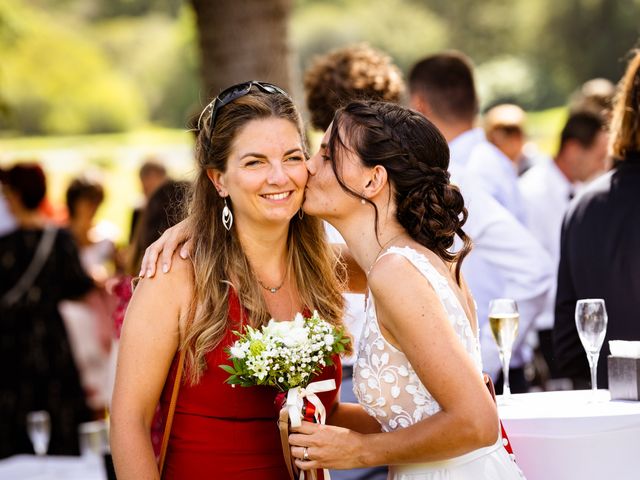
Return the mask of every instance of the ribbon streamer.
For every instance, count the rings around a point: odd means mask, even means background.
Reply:
[[[307,387],[296,387],[287,391],[286,407],[289,414],[289,418],[292,427],[301,427],[302,418],[302,410],[304,406],[304,398],[315,407],[314,417],[317,423],[321,424],[325,424],[326,418],[326,410],[320,399],[316,394],[333,390],[337,387],[334,379],[327,380],[319,381],[310,383]],[[330,480],[330,475],[328,469],[323,469],[324,477],[325,480]],[[316,478],[315,471],[309,471],[309,480],[313,480]],[[305,480],[305,473],[302,469],[298,480]]]
[[[302,418],[302,411],[305,397],[315,408],[314,417],[317,423],[324,424],[326,419],[326,411],[320,399],[316,394],[333,390],[336,388],[335,380],[330,379],[311,383],[306,387],[295,387],[287,392],[286,406],[289,412],[289,416],[292,427],[296,428],[301,426]]]

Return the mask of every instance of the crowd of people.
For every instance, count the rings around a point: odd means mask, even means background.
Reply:
[[[521,318],[508,376],[512,392],[590,387],[589,367],[573,319],[577,299],[604,298],[610,317],[602,355],[608,355],[608,339],[639,340],[640,326],[631,319],[640,302],[635,248],[640,239],[637,178],[640,153],[640,53],[634,54],[618,87],[601,78],[586,82],[568,101],[568,113],[552,156],[541,155],[527,138],[526,113],[517,104],[495,104],[481,114],[472,61],[460,52],[446,51],[419,60],[408,72],[407,81],[388,55],[362,43],[319,55],[305,73],[304,87],[311,128],[326,132],[316,152],[309,152],[301,116],[288,94],[273,84],[251,81],[228,88],[207,105],[198,121],[195,151],[197,178],[190,183],[170,181],[162,164],[148,161],[139,171],[147,204],[133,213],[130,242],[124,255],[109,241],[91,236],[95,214],[104,198],[103,186],[86,176],[72,181],[66,193],[68,218],[64,227],[47,220],[43,204],[47,192],[43,169],[34,163],[21,163],[1,172],[0,301],[3,363],[7,380],[0,388],[0,457],[31,451],[24,421],[27,411],[48,410],[52,418],[51,453],[77,454],[77,425],[112,408],[112,447],[119,478],[153,477],[179,362],[178,352],[185,352],[185,377],[178,394],[163,478],[199,477],[213,470],[225,478],[287,478],[273,407],[276,391],[254,388],[232,389],[219,368],[238,328],[263,325],[270,319],[291,320],[296,312],[315,310],[332,323],[346,325],[354,340],[353,350],[319,375],[342,384],[341,390],[321,395],[331,427],[307,425],[290,435],[291,453],[299,469],[331,468],[336,479],[431,478],[442,470],[477,479],[488,469],[508,480],[522,475],[503,447],[496,410],[480,373],[488,373],[501,394],[503,370],[488,320],[489,300],[507,297],[516,300]],[[408,373],[398,393],[383,386],[381,360]],[[607,387],[606,363],[598,364],[598,387]],[[133,296],[132,280],[141,275]]]

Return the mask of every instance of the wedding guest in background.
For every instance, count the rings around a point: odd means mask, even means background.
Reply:
[[[512,104],[500,104],[491,108],[483,115],[482,124],[487,140],[494,145],[510,159],[516,169],[518,175],[521,175],[532,166],[532,159],[528,157],[524,151],[526,141],[525,128],[525,112],[519,106]]]
[[[310,114],[310,122],[313,127],[324,132],[330,124],[337,109],[356,99],[371,99],[399,103],[405,91],[405,87],[401,71],[393,62],[389,55],[364,43],[360,43],[335,49],[323,55],[315,57],[304,76],[304,84],[306,104]]]
[[[620,83],[614,104],[610,133],[610,152],[614,160],[613,168],[585,188],[570,206],[563,223],[560,246],[560,255],[553,335],[555,355],[560,373],[573,379],[575,388],[589,388],[590,376],[586,355],[577,333],[574,317],[576,301],[583,298],[604,298],[608,314],[608,324],[598,366],[598,388],[608,387],[606,358],[609,353],[608,340],[640,340],[640,324],[637,320],[637,314],[640,309],[640,276],[640,255],[637,250],[640,242],[640,141],[640,53],[636,50]]]
[[[590,112],[603,117],[604,121],[608,124],[611,120],[611,116],[614,96],[616,92],[616,87],[610,80],[603,78],[595,78],[585,82],[580,89],[572,94],[569,100],[569,107],[570,113],[575,113],[585,111]]]
[[[310,116],[312,127],[323,132],[328,128],[337,109],[356,99],[369,99],[399,103],[405,88],[401,72],[388,55],[364,43],[360,43],[336,49],[315,58],[305,73],[304,80],[306,103]],[[346,309],[344,323],[355,338],[354,350],[357,350],[357,338],[362,329],[364,321],[364,295],[357,293],[345,293]],[[374,480],[387,478],[387,468],[382,466],[368,469],[338,470],[330,473],[334,480]],[[343,372],[340,402],[357,402],[353,389],[352,373],[355,355],[342,358]],[[325,227],[331,244],[344,244],[344,240],[333,226],[325,222]]]
[[[132,215],[130,233],[130,242],[133,242],[137,225],[146,204],[151,196],[168,178],[165,166],[157,159],[151,157],[142,164],[139,170],[139,177],[144,197],[144,203],[134,209]]]
[[[0,173],[0,180],[9,208],[19,227],[0,238],[0,358],[0,458],[33,451],[27,432],[26,417],[29,411],[46,410],[51,416],[51,437],[48,454],[78,455],[78,425],[91,419],[63,321],[58,311],[58,304],[62,299],[80,298],[94,288],[94,283],[82,268],[75,243],[68,231],[49,226],[38,209],[46,193],[45,174],[38,164],[22,163]]]
[[[607,154],[608,135],[602,117],[597,114],[584,111],[570,115],[560,135],[558,151],[554,158],[547,161],[542,161],[524,174],[519,181],[527,209],[528,225],[531,232],[549,254],[557,267],[560,254],[560,233],[562,226],[562,221],[571,200],[581,186],[602,172]],[[547,364],[551,378],[559,377],[553,353],[552,331],[554,320],[556,281],[547,296],[544,309],[535,320],[535,326],[538,331],[539,348]]]
[[[410,73],[411,106],[433,120],[451,144],[452,169],[465,168],[469,175],[474,177],[474,182],[492,196],[517,219],[524,225],[525,221],[524,205],[517,184],[517,172],[511,160],[494,145],[487,140],[481,127],[474,128],[479,109],[479,101],[476,90],[471,60],[459,52],[447,52],[427,57],[413,66]]]
[[[80,301],[63,301],[59,306],[70,338],[75,360],[79,368],[88,403],[98,417],[103,416],[108,402],[107,380],[109,356],[111,344],[111,315],[114,305],[112,299],[102,287],[94,290]],[[97,237],[95,229],[95,215],[104,199],[104,189],[100,182],[87,176],[73,179],[66,190],[66,203],[69,217],[68,226],[78,248],[82,265],[86,273],[100,286],[104,286],[113,266],[115,246],[111,240]]]
[[[553,281],[554,274],[550,257],[522,224],[494,198],[480,187],[466,169],[471,154],[477,146],[484,146],[483,151],[491,150],[482,130],[473,126],[479,107],[469,58],[458,52],[446,52],[427,57],[414,65],[409,74],[409,84],[412,107],[426,116],[443,133],[449,144],[451,160],[449,166],[453,182],[460,186],[469,214],[465,229],[475,245],[463,266],[463,272],[477,304],[484,370],[493,376],[498,393],[502,390],[502,375],[498,352],[488,322],[489,301],[495,298],[511,298],[517,301],[520,314],[519,334],[514,345],[509,378],[512,392],[523,392],[529,388],[523,369],[532,358],[532,351],[524,340],[535,318],[544,307],[544,301]],[[516,171],[509,165],[514,177]]]
[[[301,119],[290,97],[275,85],[250,81],[225,90],[202,112],[196,146],[198,171],[189,205],[188,230],[194,242],[191,260],[176,260],[171,272],[142,279],[135,290],[123,326],[112,407],[112,452],[119,480],[159,477],[150,439],[150,423],[159,400],[166,414],[172,391],[180,350],[185,352],[185,380],[180,383],[163,478],[232,478],[238,480],[280,480],[288,476],[277,427],[276,389],[265,387],[232,388],[226,381],[228,374],[218,367],[229,362],[226,350],[236,338],[233,332],[248,324],[259,328],[271,319],[291,321],[297,312],[317,310],[324,319],[337,325],[343,316],[343,301],[336,271],[340,264],[324,239],[321,221],[300,212],[307,178],[306,153]],[[318,378],[340,380],[341,364],[337,357],[333,366],[325,368]],[[319,395],[330,412],[337,394],[336,390]]]
[[[7,201],[4,194],[2,190],[2,186],[0,183],[0,235],[4,235],[12,231],[17,227],[15,219],[11,213],[7,204]]]

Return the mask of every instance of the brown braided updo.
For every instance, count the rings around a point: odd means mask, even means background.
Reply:
[[[371,168],[380,165],[385,168],[395,197],[397,219],[413,239],[431,250],[445,261],[456,263],[455,277],[460,282],[460,269],[462,261],[471,249],[471,240],[462,229],[468,215],[459,188],[450,183],[448,169],[449,159],[449,150],[446,140],[437,128],[421,114],[412,110],[395,104],[373,101],[357,101],[336,112],[328,145],[328,149],[335,175],[342,188],[353,196],[363,199],[375,207],[373,203],[347,186],[342,179],[336,161],[339,150],[350,150],[358,156],[364,165]],[[451,251],[456,234],[462,240],[463,246],[457,253]],[[376,227],[378,216],[376,207]]]

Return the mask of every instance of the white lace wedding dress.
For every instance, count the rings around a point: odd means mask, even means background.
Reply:
[[[383,431],[387,432],[406,427],[438,412],[441,407],[427,390],[403,353],[386,341],[380,331],[373,298],[369,292],[366,310],[366,319],[360,339],[354,371],[354,393],[367,412],[379,421]],[[389,479],[398,480],[507,480],[516,479],[521,480],[524,476],[503,447],[501,435],[495,444],[454,458],[433,462],[390,466]],[[478,375],[483,375],[478,337],[473,332],[462,307],[445,277],[440,274],[424,255],[409,247],[391,247],[382,255],[394,254],[404,256],[429,282],[439,297],[460,340],[478,368]]]

